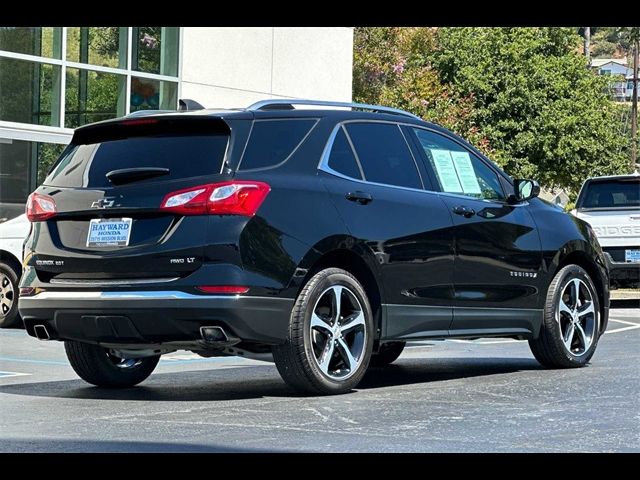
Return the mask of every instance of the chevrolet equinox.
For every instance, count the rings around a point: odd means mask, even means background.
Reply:
[[[163,354],[185,349],[202,356],[240,356],[274,361],[285,382],[298,390],[318,394],[343,393],[356,387],[369,367],[383,367],[398,358],[407,342],[422,339],[501,337],[527,340],[537,361],[550,368],[582,367],[590,360],[609,317],[608,270],[596,236],[587,223],[538,198],[539,186],[534,180],[511,178],[468,142],[447,130],[401,110],[371,105],[295,100],[264,100],[245,109],[148,112],[79,127],[40,187],[28,199],[27,214],[32,226],[25,243],[19,309],[28,334],[41,340],[62,340],[72,368],[86,381],[102,387],[129,387],[148,378]]]

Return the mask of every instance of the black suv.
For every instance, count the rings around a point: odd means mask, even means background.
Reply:
[[[527,339],[536,358],[547,367],[578,367],[587,364],[608,321],[608,274],[601,249],[590,226],[538,198],[537,182],[510,178],[470,144],[445,129],[402,111],[378,106],[311,101],[269,100],[239,110],[207,110],[136,115],[80,127],[44,182],[30,197],[26,209],[33,226],[26,243],[19,309],[29,334],[42,340],[63,340],[72,367],[86,381],[104,387],[124,387],[139,383],[153,371],[161,354],[185,349],[206,357],[228,355],[274,360],[284,380],[296,389],[325,394],[349,391],[359,383],[368,367],[390,364],[401,354],[406,342],[418,339],[500,337]]]

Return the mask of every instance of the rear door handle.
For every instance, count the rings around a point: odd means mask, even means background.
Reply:
[[[356,191],[354,192],[350,192],[346,194],[346,199],[365,205],[369,203],[373,200],[373,197],[368,193],[360,191]]]
[[[453,209],[453,213],[464,216],[465,218],[469,218],[473,216],[477,212],[471,208],[469,208],[465,206],[458,206],[454,208]]]

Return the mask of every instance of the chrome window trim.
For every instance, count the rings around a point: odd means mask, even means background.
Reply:
[[[318,164],[317,169],[325,172],[345,179],[367,184],[412,191],[434,193],[439,193],[425,188],[425,184],[410,146],[400,126],[403,125],[414,125],[409,123],[405,123],[383,120],[348,120],[337,123],[330,134]],[[351,123],[383,123],[397,126],[414,163],[419,180],[423,188],[419,189],[389,184],[367,181],[358,155],[347,130],[344,125]],[[329,166],[329,159],[335,138],[338,132],[342,127],[357,162],[362,178],[360,179],[353,178],[336,171]]]
[[[423,189],[418,189],[374,182],[350,177],[334,170],[328,165],[328,161],[335,138],[339,129],[344,125],[350,123],[384,123],[402,126],[417,128],[438,134],[458,144],[461,148],[474,154],[497,175],[501,177],[505,177],[506,173],[496,169],[495,165],[489,159],[489,163],[483,158],[455,139],[447,135],[432,128],[411,123],[385,120],[355,119],[351,119],[338,122],[330,134],[318,164],[317,169],[337,177],[360,183],[417,192],[425,192],[439,195],[450,196],[457,198],[516,207],[520,207],[530,205],[526,202],[515,204],[507,204],[506,199],[498,200],[483,199],[459,194],[426,189],[423,182]],[[410,152],[413,154],[405,136],[404,137]],[[419,168],[417,173],[420,175]]]
[[[340,128],[344,134],[348,142],[355,159],[358,168],[361,176],[361,180],[367,180],[358,154],[356,150],[352,140],[349,134],[344,125],[341,125]],[[329,162],[331,154],[331,150],[329,153],[329,157],[327,158],[327,162]],[[337,137],[337,131],[336,134]]]

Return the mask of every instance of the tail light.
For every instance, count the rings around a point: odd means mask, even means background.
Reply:
[[[161,210],[173,212],[185,215],[231,215],[254,216],[270,190],[270,186],[264,182],[244,181],[231,181],[198,186],[172,192],[165,196],[160,206]]]
[[[26,213],[27,217],[30,222],[37,222],[46,220],[56,215],[57,211],[55,202],[53,198],[47,195],[43,195],[35,192],[28,197],[26,207]]]

